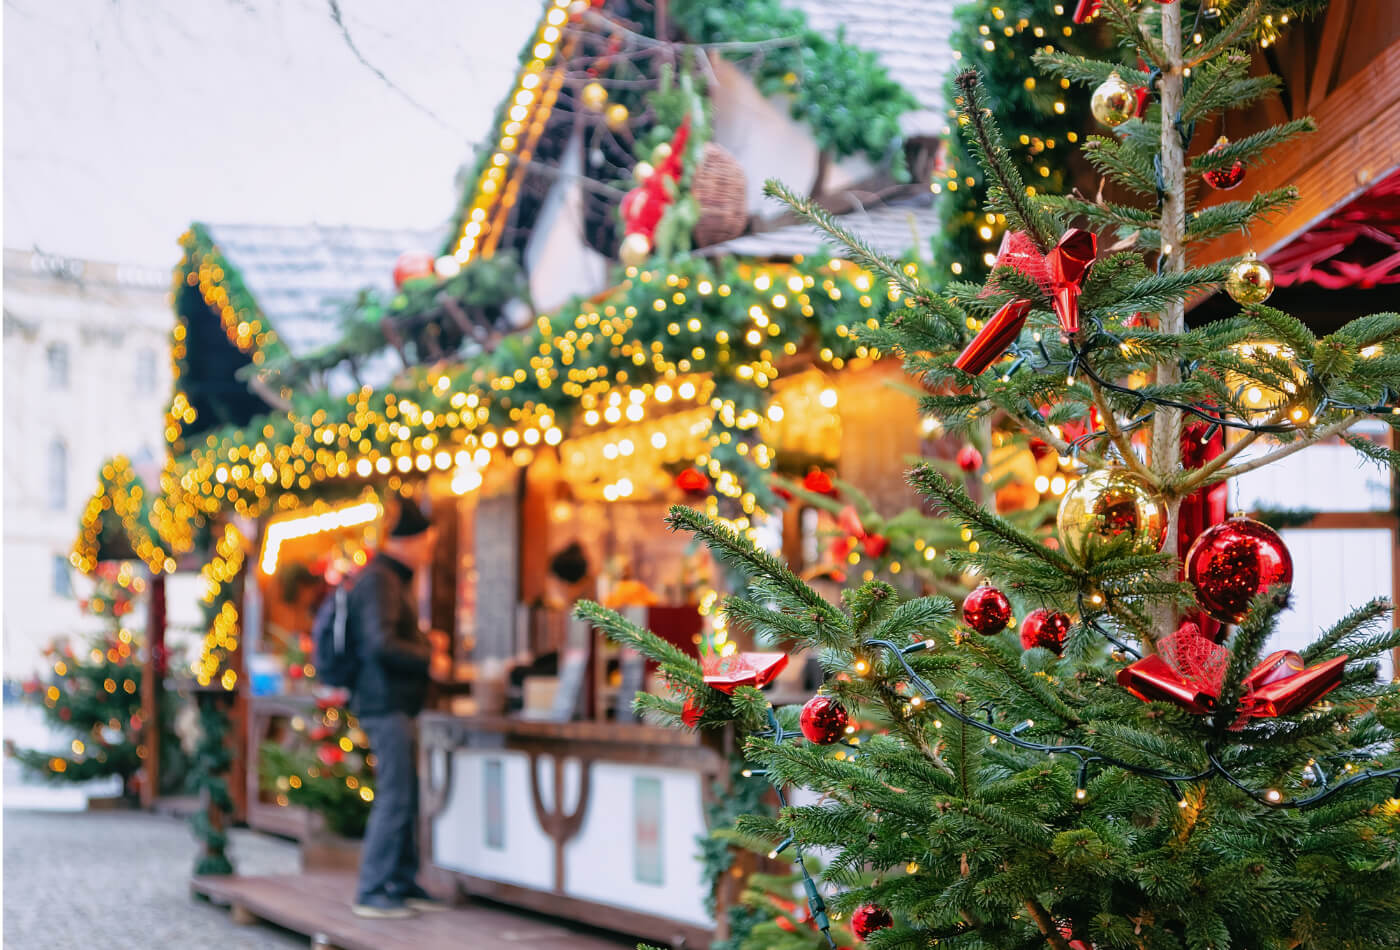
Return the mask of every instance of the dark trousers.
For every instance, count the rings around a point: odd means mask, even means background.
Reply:
[[[395,896],[417,889],[415,878],[418,870],[418,787],[414,720],[403,712],[375,716],[361,716],[359,722],[369,738],[370,751],[375,755],[375,795],[363,843],[356,900],[361,901],[373,895]]]

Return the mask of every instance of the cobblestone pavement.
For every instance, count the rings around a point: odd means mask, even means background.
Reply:
[[[265,925],[243,928],[232,923],[229,912],[192,899],[187,885],[197,847],[187,821],[136,812],[49,813],[5,809],[3,817],[3,933],[5,950],[65,950],[98,947],[108,950],[153,950],[157,948],[216,947],[220,950],[282,950],[307,947],[307,940]],[[249,831],[233,831],[230,852],[240,874],[294,873],[298,866],[296,846]]]

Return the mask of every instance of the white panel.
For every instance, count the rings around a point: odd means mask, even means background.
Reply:
[[[554,884],[554,845],[536,821],[531,792],[528,757],[521,753],[459,749],[453,751],[453,780],[447,802],[432,827],[434,864],[478,877],[552,891]],[[485,783],[486,763],[493,760],[502,763],[504,849],[487,848]]]
[[[703,816],[701,776],[694,771],[594,762],[592,769],[588,811],[578,835],[565,847],[565,891],[568,895],[709,927],[715,923],[703,906],[704,886],[697,839],[706,832]],[[649,884],[636,881],[633,803],[634,779],[639,776],[661,780],[662,789],[661,853],[664,861],[662,884]]]
[[[1293,606],[1281,615],[1276,631],[1269,645],[1271,649],[1301,649],[1352,609],[1376,597],[1392,595],[1392,534],[1386,529],[1351,529],[1317,530],[1295,529],[1280,532],[1294,561]],[[1386,658],[1382,668],[1393,675],[1392,663]]]
[[[1391,503],[1391,483],[1386,473],[1373,464],[1366,462],[1350,447],[1338,442],[1331,442],[1308,448],[1235,478],[1231,491],[1241,509],[1265,508],[1337,512],[1389,510]],[[1239,455],[1240,462],[1259,456],[1277,447],[1262,441]]]

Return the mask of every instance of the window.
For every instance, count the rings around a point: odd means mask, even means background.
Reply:
[[[64,510],[67,506],[68,472],[68,456],[66,443],[61,439],[55,439],[50,444],[48,456],[48,475],[49,509],[59,511]]]
[[[134,379],[136,393],[147,394],[154,392],[156,385],[156,354],[152,349],[144,348],[137,351],[135,360]]]
[[[55,596],[62,597],[72,597],[73,593],[69,562],[65,556],[58,554],[53,556],[52,591]]]
[[[49,384],[50,388],[59,389],[66,389],[69,385],[69,352],[67,344],[59,342],[49,344],[47,351],[47,357]]]

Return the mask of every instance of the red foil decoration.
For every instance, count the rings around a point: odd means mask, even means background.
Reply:
[[[1134,87],[1133,91],[1137,101],[1135,115],[1138,119],[1145,117],[1150,101],[1150,90],[1145,87]]]
[[[703,710],[698,704],[693,697],[688,696],[685,700],[682,708],[681,717],[682,722],[687,726],[691,728],[697,727],[703,714]]]
[[[1045,257],[1038,249],[1035,244],[1024,232],[1008,231],[1003,234],[1003,238],[993,265],[993,274],[997,268],[1009,267],[1043,287],[1048,287],[1048,278]],[[1001,289],[994,275],[988,282],[979,296],[987,296]]]
[[[1204,714],[1214,711],[1230,658],[1229,650],[1202,635],[1197,624],[1188,622],[1158,644],[1159,653],[1134,662],[1117,673],[1118,683],[1141,700],[1172,702],[1191,712]],[[1291,714],[1309,705],[1339,685],[1347,656],[1338,657],[1307,668],[1298,654],[1291,651],[1278,651],[1265,658],[1245,678],[1236,729],[1250,718],[1268,718]]]
[[[709,477],[696,468],[690,467],[681,471],[676,477],[675,484],[684,492],[690,495],[702,495],[708,492],[711,486]]]
[[[1226,520],[1228,516],[1228,482],[1220,482],[1184,497],[1181,501],[1178,518],[1178,556],[1183,560],[1182,577],[1185,578],[1185,558],[1192,544],[1205,530]],[[1184,424],[1181,435],[1181,453],[1183,469],[1196,469],[1218,456],[1224,449],[1224,432],[1220,428],[1204,443],[1202,439],[1210,427],[1204,422]],[[1199,624],[1204,635],[1218,642],[1224,629],[1220,623],[1203,611],[1192,618]]]
[[[885,553],[889,546],[889,542],[887,538],[878,534],[867,534],[861,540],[862,546],[866,554],[873,559],[878,559]]]
[[[979,375],[1002,355],[1019,334],[1026,321],[1031,308],[1030,300],[1014,299],[1003,305],[984,326],[956,359],[954,365],[959,369],[974,375]]]
[[[1194,542],[1185,557],[1186,578],[1195,589],[1197,600],[1210,616],[1225,623],[1239,623],[1247,614],[1252,598],[1275,584],[1292,584],[1292,560],[1287,548],[1278,534],[1266,524],[1239,516],[1208,528]]]
[[[837,520],[838,526],[849,535],[862,539],[866,533],[857,511],[853,506],[847,505],[838,513]]]
[[[1080,327],[1078,305],[1083,283],[1087,277],[1097,253],[1097,237],[1091,232],[1074,227],[1064,234],[1057,245],[1046,256],[1046,264],[1049,275],[1052,303],[1063,332],[1068,336],[1077,333]]]
[[[1099,11],[1101,4],[1101,0],[1079,0],[1072,16],[1073,23],[1082,24],[1093,18]]]
[[[832,479],[827,473],[819,469],[811,469],[804,478],[803,483],[804,489],[813,493],[834,496],[836,492]]]
[[[703,681],[708,685],[730,695],[739,686],[761,687],[772,681],[787,665],[788,655],[780,653],[737,653],[725,656],[709,656],[702,660]]]
[[[849,723],[849,716],[844,706],[835,698],[821,694],[814,696],[805,703],[801,712],[799,722],[802,733],[811,742],[824,745],[832,744],[844,735],[846,727]]]

